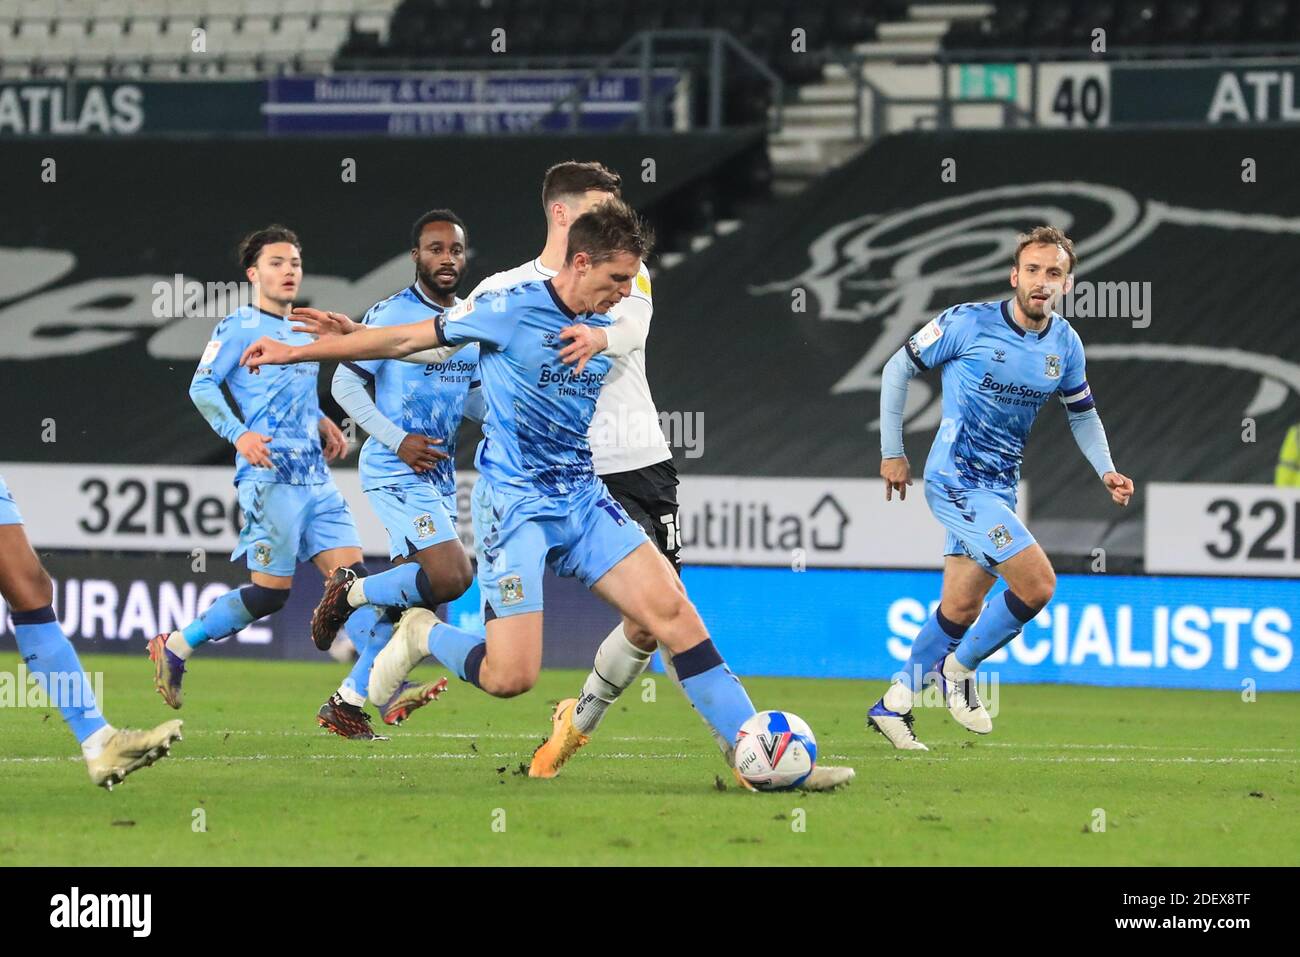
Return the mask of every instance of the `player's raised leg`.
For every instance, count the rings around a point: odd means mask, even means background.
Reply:
[[[941,672],[945,682],[949,711],[960,724],[977,734],[992,731],[992,721],[975,692],[974,672],[983,661],[1012,640],[1051,600],[1055,587],[1055,573],[1043,549],[1035,543],[998,564],[998,571],[1009,587],[992,599],[962,638],[956,649],[944,657]]]
[[[530,521],[529,496],[520,500],[508,494],[494,494],[490,484],[481,477],[474,488],[474,522],[479,564],[479,584],[484,596],[486,639],[439,620],[433,612],[421,607],[410,608],[402,615],[391,641],[376,657],[369,686],[371,701],[388,701],[399,689],[411,670],[427,656],[434,656],[461,679],[496,697],[512,697],[532,689],[540,670],[542,639],[542,573],[552,542],[548,540],[549,523]]]
[[[73,646],[62,631],[52,608],[52,583],[27,539],[21,519],[5,485],[0,480],[0,593],[9,607],[20,657],[80,744],[92,782],[109,790],[131,773],[168,755],[171,745],[181,738],[182,721],[170,720],[149,731],[116,730],[105,720]]]
[[[351,613],[349,626],[379,603],[391,616],[398,616],[404,608],[419,606],[434,612],[439,606],[460,597],[472,582],[472,572],[456,528],[455,492],[441,495],[429,483],[409,483],[404,486],[379,487],[368,490],[366,495],[390,534],[390,554],[397,567],[358,582],[341,597]],[[445,677],[432,682],[410,682],[403,677],[386,697],[373,699],[385,723],[392,725],[403,723],[412,712],[437,699],[447,686]],[[369,689],[369,673],[364,684],[358,681],[357,689]]]
[[[348,568],[338,568],[329,578],[326,591],[312,618],[312,637],[318,648],[327,649],[337,632],[356,610],[368,604],[401,609],[417,606],[434,609],[463,595],[472,580],[472,571],[458,537],[418,550],[410,559],[382,573],[361,577]]]
[[[196,649],[209,641],[225,638],[236,633],[255,621],[279,611],[288,600],[293,575],[273,575],[252,571],[250,584],[223,594],[202,614],[180,630],[157,635],[148,642],[148,653],[155,666],[155,688],[172,709],[181,709],[183,702],[182,687],[188,661]]]
[[[909,660],[882,697],[868,710],[867,723],[897,748],[905,750],[929,750],[915,736],[912,709],[915,698],[927,680],[935,679],[945,656],[953,650],[980,613],[984,598],[996,579],[976,562],[965,555],[951,554],[945,556],[941,602],[922,627],[913,643]]]

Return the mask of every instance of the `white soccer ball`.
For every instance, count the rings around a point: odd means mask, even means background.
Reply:
[[[817,744],[812,730],[801,718],[789,712],[770,710],[756,713],[742,725],[736,743],[735,767],[743,778],[757,789],[767,791],[784,790],[797,787],[810,775],[816,764]]]

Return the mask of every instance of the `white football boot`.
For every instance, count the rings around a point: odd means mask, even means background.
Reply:
[[[368,699],[373,702],[387,702],[392,699],[409,674],[428,654],[426,641],[430,630],[440,622],[431,610],[413,606],[405,611],[394,628],[390,639],[374,660],[367,690]]]
[[[899,681],[895,681],[880,700],[869,711],[867,717],[868,726],[880,733],[897,749],[929,751],[928,747],[918,740],[914,732],[914,718],[912,713],[913,693]]]
[[[855,769],[845,766],[830,766],[818,764],[797,789],[807,791],[829,791],[851,782],[855,777]]]
[[[91,782],[110,791],[132,773],[168,756],[173,743],[181,739],[182,720],[174,719],[149,730],[114,729],[95,756],[85,758]]]
[[[979,697],[973,670],[966,669],[957,660],[954,653],[949,653],[942,662],[942,674],[948,709],[953,718],[966,729],[978,734],[989,734],[992,730],[992,719]]]

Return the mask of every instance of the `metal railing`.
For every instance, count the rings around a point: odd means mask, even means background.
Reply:
[[[716,132],[724,127],[723,104],[728,53],[736,56],[769,83],[775,110],[768,124],[773,131],[781,129],[784,82],[772,69],[726,31],[703,29],[665,29],[639,31],[587,72],[571,93],[556,100],[548,111],[538,119],[539,125],[551,116],[567,112],[570,118],[568,130],[579,129],[585,89],[610,71],[632,65],[639,69],[641,102],[637,115],[637,132],[650,132],[660,129],[661,103],[674,91],[668,90],[655,93],[651,87],[654,68],[669,51],[663,49],[664,45],[682,42],[707,45],[707,129]]]
[[[863,54],[844,51],[829,51],[823,55],[823,63],[834,63],[844,67],[853,84],[854,126],[854,138],[860,141],[871,141],[889,132],[888,113],[894,107],[933,107],[936,129],[952,129],[954,104],[996,106],[1001,108],[1003,126],[1035,125],[1035,117],[1012,100],[996,97],[964,97],[955,101],[951,95],[947,66],[941,67],[941,93],[939,97],[912,96],[895,96],[887,93],[865,76],[865,68],[869,62],[886,60],[896,63],[896,58],[885,58],[877,54]],[[867,110],[864,93],[870,93],[870,128],[866,127]]]

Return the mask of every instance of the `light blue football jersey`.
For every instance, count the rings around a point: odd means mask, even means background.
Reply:
[[[375,404],[380,413],[405,431],[445,440],[440,448],[450,456],[430,471],[417,473],[390,449],[372,436],[364,443],[359,460],[359,471],[363,490],[424,481],[433,484],[441,495],[454,494],[456,487],[454,466],[457,434],[470,388],[477,383],[479,345],[470,343],[443,362],[424,364],[382,359],[345,362],[347,367],[373,385]],[[424,296],[414,284],[371,307],[362,322],[375,327],[403,325],[423,321],[445,310]]]
[[[484,292],[438,317],[440,344],[480,343],[479,373],[487,408],[483,440],[476,455],[476,466],[488,481],[554,495],[573,493],[596,480],[587,433],[603,381],[612,363],[607,356],[595,355],[580,374],[560,360],[560,330],[576,322],[608,327],[609,317],[592,313],[577,316],[564,306],[549,280],[535,280]]]
[[[964,488],[1005,488],[1017,485],[1025,442],[1039,410],[1050,397],[1057,394],[1070,411],[1085,411],[1094,405],[1086,379],[1084,348],[1076,331],[1055,312],[1041,332],[1028,332],[1013,320],[1009,300],[954,305],[913,335],[904,348],[920,371],[942,366],[942,421],[926,462],[925,479]]]
[[[232,443],[248,430],[272,437],[269,447],[273,468],[255,468],[237,452],[235,484],[247,479],[293,485],[313,485],[330,481],[330,473],[322,453],[319,431],[321,412],[317,391],[318,362],[262,367],[259,375],[238,365],[243,350],[263,335],[293,345],[311,343],[313,336],[292,331],[292,321],[253,306],[243,306],[220,321],[202,355],[189,389],[192,400],[218,434]],[[240,410],[238,416],[231,410],[220,388],[226,385]]]

